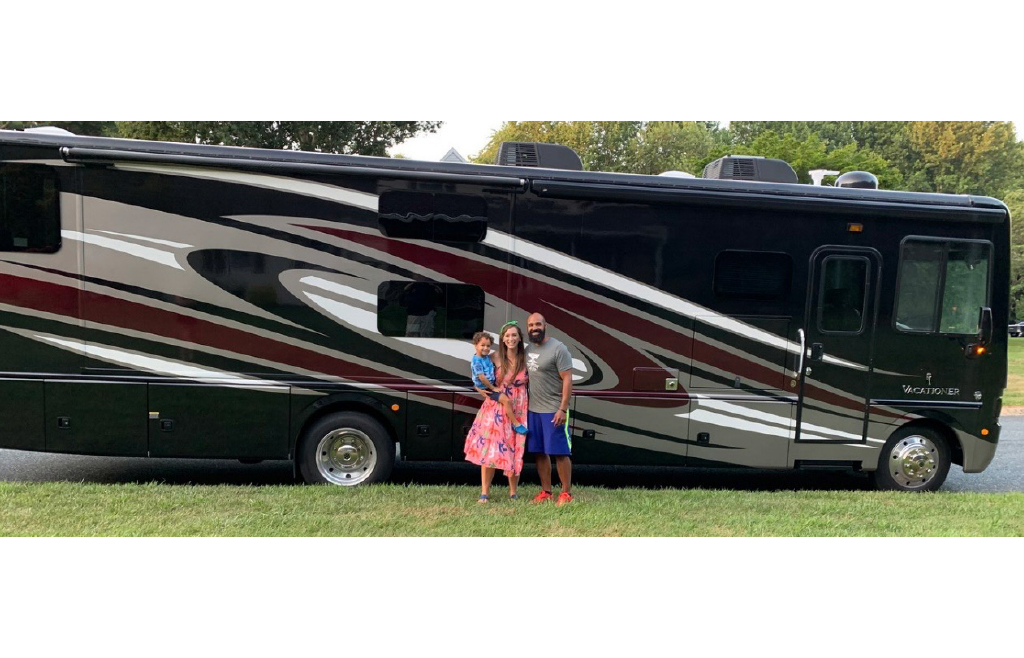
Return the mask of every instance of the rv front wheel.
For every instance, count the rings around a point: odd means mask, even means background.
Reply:
[[[950,450],[944,438],[933,430],[921,427],[913,427],[896,431],[886,442],[881,452],[878,467],[874,474],[874,481],[877,488],[884,490],[917,491],[935,491],[944,483],[950,467]]]
[[[305,482],[352,486],[382,481],[390,475],[395,456],[394,444],[382,426],[371,417],[355,412],[342,412],[325,416],[307,429],[301,441],[298,457],[300,474]]]

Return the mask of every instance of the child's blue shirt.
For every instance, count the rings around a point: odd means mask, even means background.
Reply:
[[[481,357],[474,355],[471,360],[472,378],[474,387],[482,389],[485,388],[478,378],[478,374],[483,374],[488,382],[493,385],[495,381],[495,370],[493,361],[487,357]]]

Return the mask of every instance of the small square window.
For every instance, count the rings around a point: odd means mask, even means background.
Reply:
[[[59,250],[61,243],[59,208],[59,191],[56,174],[50,166],[3,163],[0,167],[0,252],[21,252],[52,253]]]
[[[382,335],[398,337],[420,337],[470,339],[474,333],[483,330],[485,298],[482,288],[473,285],[412,281],[390,281],[381,283],[378,289],[378,329]]]

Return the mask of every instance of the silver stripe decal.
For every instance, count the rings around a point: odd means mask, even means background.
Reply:
[[[178,263],[174,254],[153,248],[139,245],[129,242],[96,235],[84,234],[76,231],[62,230],[61,234],[63,238],[93,245],[101,248],[105,248],[184,271],[183,267]]]
[[[335,186],[279,176],[231,171],[226,171],[187,166],[116,163],[115,168],[123,170],[181,176],[234,183],[299,194],[306,196],[332,201],[376,212],[378,208],[378,196]]]
[[[177,248],[193,248],[193,245],[154,238],[105,230],[95,230],[91,233],[103,233],[152,243]]]
[[[365,292],[315,276],[307,276],[300,279],[300,282],[315,287],[376,306],[378,302],[377,295]]]
[[[211,369],[198,367],[186,363],[118,349],[109,346],[93,344],[85,344],[81,342],[42,334],[28,335],[34,339],[60,346],[64,348],[93,358],[158,374],[180,378],[197,379],[207,383],[217,383],[233,388],[255,389],[262,390],[283,388],[282,392],[288,392],[289,385],[278,382],[247,377],[232,373]]]

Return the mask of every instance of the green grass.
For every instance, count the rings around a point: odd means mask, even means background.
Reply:
[[[1004,393],[1003,400],[1003,406],[1024,406],[1024,338],[1011,338],[1009,339],[1008,358],[1008,378],[1007,387]]]
[[[495,488],[493,503],[477,505],[475,486],[384,485],[354,488],[281,486],[179,486],[156,484],[0,483],[0,536],[849,536],[1024,536],[1024,494],[984,494],[942,493],[915,495],[885,492],[813,491],[754,492],[693,489],[580,489],[574,504],[559,509],[552,504],[530,505],[525,498],[537,492],[528,486],[521,501],[508,502],[500,488]]]

